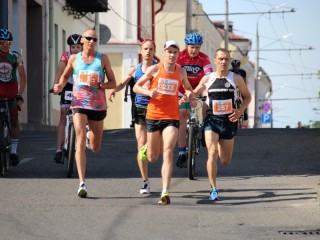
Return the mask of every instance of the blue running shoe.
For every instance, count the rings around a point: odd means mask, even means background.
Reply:
[[[219,200],[218,189],[216,188],[212,188],[210,192],[209,199],[210,200],[214,201],[215,200]]]

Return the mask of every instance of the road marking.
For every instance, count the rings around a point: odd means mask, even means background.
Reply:
[[[19,164],[19,165],[24,164],[28,162],[29,162],[35,158],[25,158],[21,160]]]
[[[48,151],[51,151],[57,149],[54,147],[52,148],[47,148],[44,150]]]

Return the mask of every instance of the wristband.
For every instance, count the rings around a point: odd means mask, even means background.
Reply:
[[[24,100],[22,96],[20,95],[16,95],[15,99],[16,99],[17,102],[20,101],[24,102]]]

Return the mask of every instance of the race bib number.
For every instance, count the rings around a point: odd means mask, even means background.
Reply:
[[[163,94],[170,95],[175,95],[177,91],[178,87],[178,82],[177,80],[167,79],[159,78],[158,83],[158,92]]]
[[[71,101],[73,99],[73,95],[72,91],[65,91],[64,98],[66,100]]]
[[[100,82],[99,81],[99,72],[97,71],[84,70],[80,70],[79,73],[79,84],[84,85],[89,85],[90,81]]]
[[[228,99],[224,100],[212,100],[212,104],[213,112],[215,115],[222,115],[232,113],[232,99]]]

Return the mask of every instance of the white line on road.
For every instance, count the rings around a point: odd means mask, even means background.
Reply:
[[[35,158],[25,158],[21,160],[19,164],[19,165],[24,164],[28,162],[29,162]]]

